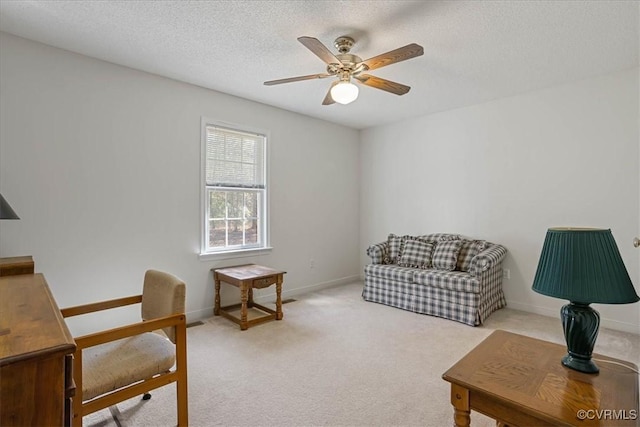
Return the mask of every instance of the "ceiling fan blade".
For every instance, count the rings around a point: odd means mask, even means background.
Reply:
[[[341,61],[323,44],[319,40],[315,38],[306,36],[303,36],[296,39],[301,43],[327,64],[341,64]]]
[[[286,83],[301,81],[305,80],[318,79],[326,78],[332,75],[324,73],[322,74],[317,74],[301,76],[288,78],[269,81],[263,83],[268,86]]]
[[[335,103],[331,95],[331,90],[335,85],[339,83],[339,81],[335,81],[330,87],[322,103],[322,105],[330,105]]]
[[[423,47],[417,44],[413,43],[405,46],[368,59],[362,62],[368,67],[369,70],[373,70],[379,68],[416,57],[423,55],[424,51]]]
[[[407,93],[411,88],[408,86],[388,80],[370,75],[364,74],[365,75],[352,76],[356,79],[362,83],[368,86],[379,89],[398,95],[403,95]]]

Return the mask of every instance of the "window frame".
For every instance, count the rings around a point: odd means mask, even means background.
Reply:
[[[200,210],[200,251],[199,258],[203,260],[233,258],[258,255],[271,252],[269,226],[269,143],[270,135],[268,130],[250,126],[210,119],[201,117],[201,160],[200,193],[201,197]],[[263,158],[264,189],[252,189],[236,187],[214,187],[207,185],[206,176],[207,127],[218,127],[235,132],[256,134],[264,137]],[[261,232],[258,238],[260,244],[248,246],[227,246],[220,249],[212,250],[208,249],[209,213],[209,191],[216,188],[222,191],[255,192],[261,193],[261,200],[258,204],[259,228]]]

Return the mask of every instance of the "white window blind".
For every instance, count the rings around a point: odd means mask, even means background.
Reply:
[[[264,157],[265,135],[247,133],[213,126],[206,126],[206,182],[207,186],[238,188],[265,188]]]

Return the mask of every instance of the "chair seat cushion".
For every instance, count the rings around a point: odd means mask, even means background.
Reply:
[[[142,334],[88,348],[83,351],[83,400],[88,400],[100,395],[139,381],[147,379],[171,369],[175,362],[175,346],[161,331]]]

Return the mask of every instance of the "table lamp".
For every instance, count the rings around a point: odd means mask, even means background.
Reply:
[[[537,293],[571,301],[561,308],[561,319],[568,350],[568,354],[562,358],[562,365],[578,371],[588,373],[598,373],[599,369],[591,358],[598,332],[600,320],[599,313],[588,305],[592,303],[621,304],[636,302],[640,299],[636,293],[610,229],[570,228],[550,228],[547,232],[532,288]]]
[[[1,194],[0,195],[0,219],[20,219],[18,216]]]

